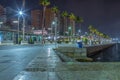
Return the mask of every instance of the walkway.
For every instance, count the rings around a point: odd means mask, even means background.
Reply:
[[[104,63],[98,62],[94,63],[90,63],[86,62],[88,63],[74,62],[61,62],[61,61],[57,55],[56,55],[52,49],[52,47],[48,46],[50,47],[44,46],[43,50],[40,53],[36,58],[29,63],[27,67],[14,78],[14,80],[119,80],[120,78],[120,64],[119,62],[107,63],[108,62]]]

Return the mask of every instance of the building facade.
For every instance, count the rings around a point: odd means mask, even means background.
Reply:
[[[42,25],[43,11],[41,10],[32,10],[31,13],[31,21],[32,25],[34,28],[35,29],[42,29]],[[44,22],[44,27],[47,31],[48,29],[49,28],[51,27],[51,23],[53,19],[53,13],[51,9],[52,8],[47,8],[45,12],[45,22],[44,20],[45,24]]]
[[[5,9],[4,8],[1,4],[0,6],[0,28],[3,27],[3,26],[6,21]]]
[[[51,8],[46,8],[45,15],[44,28],[48,33],[55,33],[55,25],[58,25],[57,26],[57,33],[61,32],[58,30],[63,30],[61,29],[60,28],[60,23],[61,25],[60,18],[60,14],[58,11],[57,15],[56,20],[57,18],[56,23],[55,21],[54,14],[54,13]],[[35,10],[31,11],[31,20],[32,26],[35,30],[39,29],[37,30],[42,30],[42,20],[43,16],[41,15],[43,15],[43,11],[41,10]],[[54,25],[54,21],[55,23]]]

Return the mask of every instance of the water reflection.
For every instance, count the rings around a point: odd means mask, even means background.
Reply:
[[[93,56],[90,56],[93,58],[94,62],[116,62],[120,61],[120,49],[119,51],[120,47],[120,44],[116,44],[115,46],[109,48],[104,50],[104,51],[97,53]]]

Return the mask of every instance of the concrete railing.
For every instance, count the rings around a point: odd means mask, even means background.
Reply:
[[[78,59],[83,57],[87,57],[87,52],[86,48],[82,48],[72,47],[59,47],[58,46],[57,51],[62,53],[66,55],[71,55],[71,57],[75,58],[73,59]]]
[[[13,45],[15,43],[12,41],[2,41],[0,44],[1,45]]]
[[[21,41],[21,43],[22,45],[27,44],[28,44],[28,41]]]
[[[102,45],[98,45],[90,46],[86,46],[87,51],[87,55],[92,55],[99,52],[100,51],[102,51],[108,48],[113,46],[114,45],[116,44],[104,44]]]

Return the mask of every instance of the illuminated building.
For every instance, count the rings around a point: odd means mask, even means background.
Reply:
[[[0,26],[1,28],[6,21],[5,10],[3,6],[1,4],[0,7]]]
[[[32,25],[34,28],[35,29],[42,29],[42,10],[35,10],[31,11],[31,19]],[[51,27],[51,23],[53,19],[53,13],[51,9],[52,8],[48,8],[49,9],[46,9],[45,15],[45,19],[44,28],[47,30],[49,30],[47,29]]]

